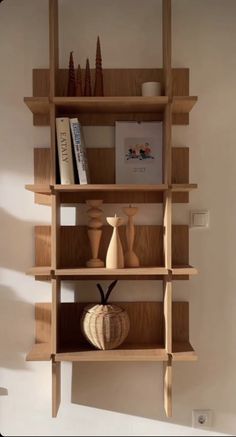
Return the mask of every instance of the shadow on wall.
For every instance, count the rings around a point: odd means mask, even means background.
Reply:
[[[0,387],[0,396],[7,396],[8,394],[8,390],[6,388]]]
[[[20,218],[15,217],[7,212],[2,208],[0,208],[0,239],[1,243],[0,258],[0,266],[9,269],[16,271],[24,272],[27,264],[27,250],[22,250],[23,247],[32,247],[32,235],[29,231],[29,229],[32,229],[32,223],[25,221],[18,219]]]
[[[166,420],[163,409],[163,388],[162,363],[128,363],[74,363],[72,373],[72,403],[137,416],[153,419]],[[150,375],[155,375],[155,379],[151,378]]]
[[[0,325],[0,330],[1,334],[0,339],[0,368],[22,369],[26,368],[25,355],[29,346],[29,333],[33,333],[34,329],[32,325],[32,318],[29,314],[34,310],[32,305],[21,300],[17,300],[15,293],[8,287],[0,283],[1,310]]]

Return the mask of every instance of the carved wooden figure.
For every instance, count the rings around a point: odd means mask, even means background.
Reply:
[[[87,58],[86,62],[85,79],[84,92],[84,96],[92,96],[91,78],[90,69],[89,59]]]
[[[118,227],[124,223],[124,222],[123,218],[115,216],[113,217],[107,217],[107,221],[113,228],[113,232],[110,243],[108,249],[106,259],[106,267],[109,269],[120,269],[124,268],[124,259],[123,250],[119,235],[118,228]]]
[[[139,267],[140,264],[137,256],[133,250],[134,239],[135,233],[134,223],[133,219],[135,214],[139,211],[137,207],[132,207],[131,205],[128,207],[124,207],[123,209],[124,213],[128,216],[128,221],[126,227],[127,250],[125,253],[124,257],[125,261],[125,267]]]
[[[94,92],[94,96],[104,96],[103,79],[102,62],[101,51],[100,40],[99,35],[97,39],[96,59],[95,78]]]
[[[76,89],[76,96],[78,97],[83,96],[82,85],[82,74],[80,64],[78,64],[77,72]]]
[[[68,78],[68,84],[67,95],[71,97],[72,95],[72,97],[76,95],[76,78],[74,64],[73,56],[73,52],[71,50],[70,55],[69,65]]]
[[[100,208],[104,200],[87,200],[86,203],[90,207],[87,212],[89,217],[88,228],[88,235],[90,243],[92,255],[92,258],[86,263],[87,267],[91,268],[95,268],[104,267],[104,262],[98,258],[99,249],[102,232],[102,219],[101,221],[102,214],[102,210]]]

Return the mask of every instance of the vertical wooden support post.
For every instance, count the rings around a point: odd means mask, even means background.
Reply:
[[[165,362],[164,371],[164,406],[167,417],[171,417],[172,415],[172,358],[170,355],[166,364]]]
[[[61,362],[55,362],[55,354],[57,353],[58,343],[58,327],[60,314],[59,313],[61,297],[61,286],[60,281],[58,278],[52,279],[52,355],[52,413],[52,417],[56,417],[58,412],[61,400]]]
[[[52,279],[52,335],[52,354],[54,354],[55,355],[58,351],[58,329],[60,313],[61,292],[61,282],[59,278],[56,278]]]
[[[61,363],[59,362],[55,362],[54,358],[53,357],[52,364],[52,416],[53,418],[57,417],[57,415],[59,408],[61,400]]]
[[[168,275],[163,281],[163,290],[165,330],[165,348],[168,355],[168,362],[164,364],[164,406],[167,417],[172,416],[172,328],[172,275],[171,271],[172,265],[172,193],[169,188],[164,194],[163,203],[164,212],[163,216],[164,232],[164,256],[165,266],[169,271]],[[164,86],[165,94],[168,98],[168,103],[165,108],[163,124],[164,179],[164,183],[170,186],[172,182],[171,156],[172,152],[172,110],[171,106],[172,102],[172,79],[171,56],[171,0],[162,0],[162,6],[163,18],[162,22],[163,32],[163,58]]]
[[[52,185],[56,183],[56,137],[55,124],[56,110],[54,102],[53,104],[53,99],[56,95],[57,91],[57,74],[59,66],[59,45],[58,22],[58,0],[49,0],[49,69],[50,73],[49,78],[49,88],[50,110],[50,119],[51,141],[51,183]]]
[[[56,87],[57,77],[57,73],[59,66],[59,43],[58,20],[58,0],[49,0],[49,57],[50,79],[50,100],[56,95],[57,85]]]
[[[55,270],[59,267],[60,259],[60,193],[55,193],[51,195],[52,214],[51,231],[51,265],[53,270]]]
[[[51,160],[51,173],[50,182],[53,186],[56,182],[56,131],[55,127],[56,111],[56,107],[53,100],[57,92],[57,74],[59,66],[59,46],[58,23],[58,0],[49,0],[49,66],[50,70],[49,79],[50,122],[51,142],[50,154]],[[56,418],[59,409],[61,398],[61,363],[57,363],[54,358],[57,351],[57,329],[60,300],[60,282],[58,278],[54,278],[52,281],[52,351],[53,355],[52,362],[52,416]],[[60,225],[60,198],[58,194],[52,194],[52,211],[51,234],[51,266],[54,271],[59,265],[59,247]]]

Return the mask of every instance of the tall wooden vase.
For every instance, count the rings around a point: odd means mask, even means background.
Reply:
[[[138,208],[136,207],[128,206],[130,207],[124,207],[123,209],[124,213],[128,216],[128,221],[126,227],[127,252],[126,250],[125,254],[125,267],[139,267],[140,263],[138,258],[133,249],[135,233],[134,220],[133,222],[134,215],[138,212]]]
[[[102,215],[102,211],[100,208],[103,202],[102,200],[87,200],[86,203],[90,207],[87,212],[89,216],[88,231],[88,235],[90,243],[92,255],[92,258],[86,263],[87,267],[92,268],[99,268],[104,267],[104,262],[98,258],[99,249],[102,232],[102,221],[101,219]]]
[[[124,223],[124,222],[123,218],[115,216],[116,217],[107,217],[107,222],[113,227],[113,231],[110,243],[108,249],[106,259],[106,267],[109,269],[119,269],[124,268],[124,258],[122,245],[120,239],[118,228],[118,227]]]

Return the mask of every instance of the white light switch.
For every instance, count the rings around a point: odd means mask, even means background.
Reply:
[[[194,210],[196,211],[191,211],[190,216],[190,223],[191,227],[206,228],[210,227],[209,226],[209,211],[204,210]]]

